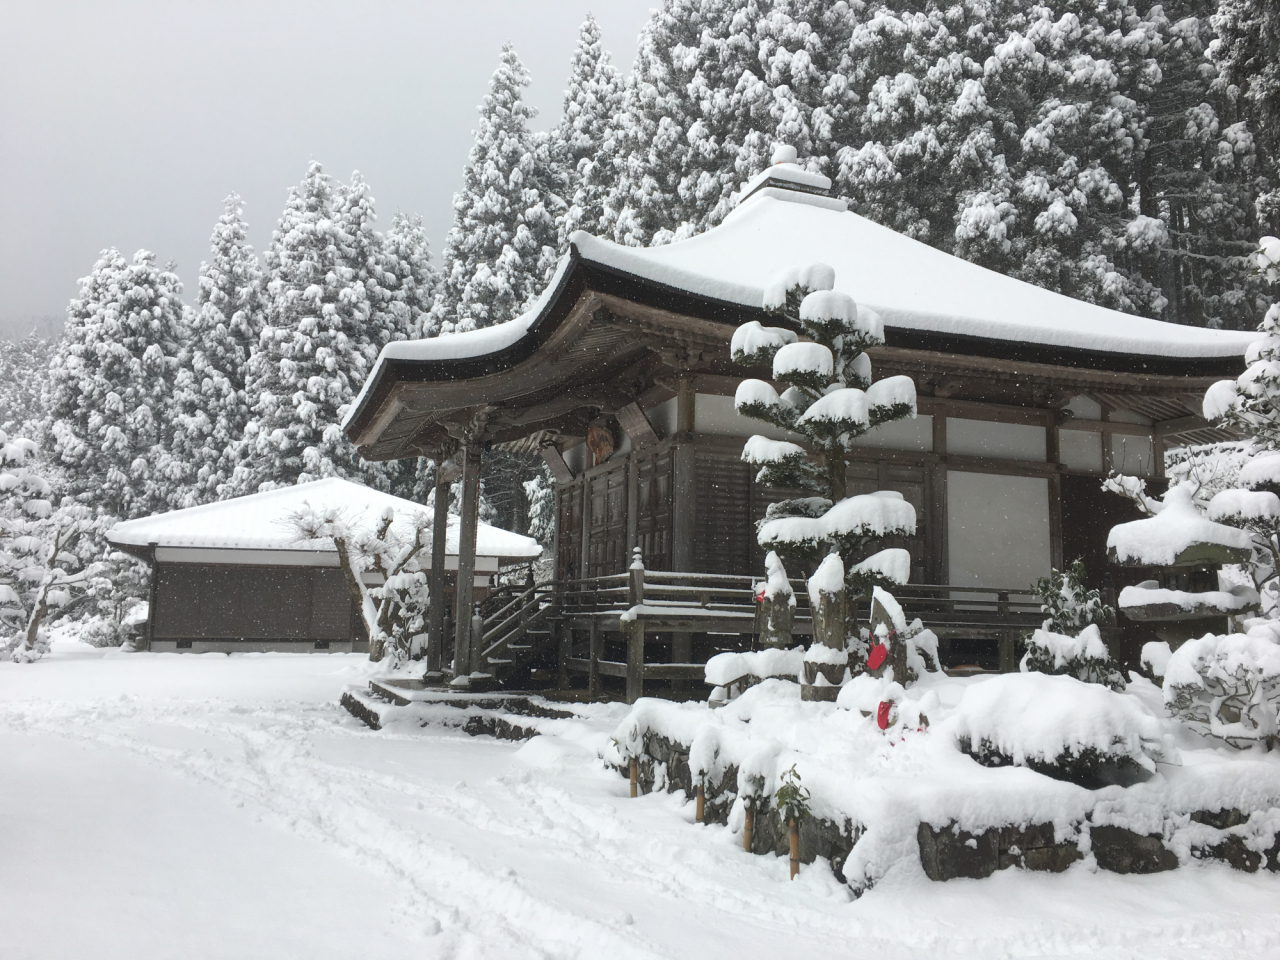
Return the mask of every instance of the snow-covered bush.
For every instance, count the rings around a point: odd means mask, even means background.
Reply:
[[[52,503],[53,487],[35,467],[36,444],[27,438],[10,438],[0,430],[0,652],[21,663],[38,659],[49,648],[45,624],[50,613],[68,606],[74,594],[83,590],[93,571],[74,551],[82,537],[96,528],[90,510],[68,499],[58,506]]]
[[[1049,676],[1033,672],[997,676],[966,688],[953,714],[953,729],[962,749],[987,766],[1025,766],[1054,777],[1091,786],[1144,779],[1154,771],[1154,761],[1165,758],[1162,724],[1136,698],[1066,676]]]
[[[424,631],[429,600],[428,578],[414,562],[429,541],[433,520],[423,511],[408,518],[407,530],[396,528],[397,518],[393,509],[388,506],[373,531],[363,530],[351,519],[336,509],[319,510],[307,507],[288,519],[302,541],[329,540],[335,545],[351,599],[356,603],[369,636],[369,659],[376,662],[387,656],[393,669],[408,660],[414,636]],[[378,582],[366,584],[366,576]]]
[[[1027,649],[1020,664],[1021,671],[1070,676],[1087,683],[1101,684],[1120,691],[1125,686],[1122,673],[1111,663],[1108,649],[1103,641],[1097,624],[1090,624],[1073,637],[1044,629],[1036,630],[1026,642]]]
[[[1200,731],[1238,747],[1262,744],[1270,748],[1280,746],[1280,622],[1259,618],[1251,622],[1247,633],[1219,636],[1208,634],[1197,640],[1188,640],[1170,655],[1164,666],[1164,699],[1172,714]]]
[[[1090,625],[1109,626],[1115,624],[1115,610],[1103,602],[1100,591],[1084,586],[1084,565],[1082,559],[1076,559],[1066,571],[1052,570],[1049,576],[1037,580],[1035,590],[1041,601],[1041,611],[1046,617],[1041,630],[1064,634],[1076,633]]]

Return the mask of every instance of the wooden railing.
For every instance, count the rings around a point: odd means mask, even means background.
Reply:
[[[646,570],[637,560],[627,573],[564,581],[555,585],[559,621],[561,676],[566,683],[568,671],[587,672],[590,690],[598,691],[600,676],[625,677],[628,702],[640,697],[644,679],[662,679],[683,683],[702,679],[703,664],[685,662],[678,651],[690,649],[687,640],[679,648],[673,639],[671,663],[648,663],[644,657],[645,635],[669,634],[676,638],[698,632],[748,635],[757,633],[754,591],[761,578],[748,575],[707,574]],[[942,585],[912,584],[895,588],[893,592],[910,619],[918,618],[937,633],[945,652],[953,639],[996,640],[998,666],[1002,671],[1016,669],[1015,650],[1018,637],[1039,625],[1042,615],[1038,597],[1029,589]],[[797,579],[791,581],[797,603],[792,632],[801,637],[812,632],[806,581]],[[626,641],[627,661],[605,660],[603,633],[621,634]],[[573,630],[588,632],[588,656],[574,656]]]

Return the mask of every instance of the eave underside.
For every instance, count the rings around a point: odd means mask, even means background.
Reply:
[[[462,379],[418,379],[425,365],[400,360],[388,365],[378,404],[360,436],[362,455],[371,460],[449,456],[463,440],[534,452],[539,446],[581,441],[591,423],[635,402],[644,410],[674,395],[681,381],[691,381],[698,392],[729,392],[742,376],[768,377],[768,371],[746,371],[729,360],[729,339],[735,324],[760,315],[743,307],[737,317],[723,316],[724,306],[693,316],[683,298],[666,298],[639,299],[616,282],[578,283],[567,285],[558,325],[542,333],[537,348],[509,367]],[[1209,375],[1169,374],[1170,361],[1147,364],[1129,357],[1128,370],[1089,368],[1073,355],[1060,365],[1022,357],[1016,349],[1007,356],[983,356],[943,350],[937,337],[893,331],[888,344],[870,351],[876,378],[900,373],[914,378],[920,396],[1061,411],[1071,398],[1086,393],[1108,409],[1129,409],[1169,428],[1163,433],[1166,443],[1202,443],[1231,438],[1198,418],[1206,386],[1227,373],[1225,362],[1187,362],[1191,366],[1224,368]],[[1146,365],[1162,372],[1143,372]]]

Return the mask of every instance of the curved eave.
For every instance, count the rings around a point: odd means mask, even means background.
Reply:
[[[775,326],[786,323],[758,308],[695,294],[620,269],[584,259],[575,245],[571,245],[568,268],[523,337],[506,347],[477,357],[435,360],[383,358],[374,369],[375,380],[344,428],[352,442],[363,435],[397,384],[462,381],[502,373],[531,358],[569,316],[583,295],[591,291],[674,313],[725,325],[727,342],[735,326],[752,319],[766,319]],[[1234,377],[1242,370],[1244,356],[1192,357],[1167,357],[1078,348],[899,327],[885,324],[886,347],[1125,374],[1197,378]]]

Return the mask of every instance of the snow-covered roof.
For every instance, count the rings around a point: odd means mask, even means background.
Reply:
[[[1164,357],[1240,357],[1256,333],[1218,331],[1127,315],[1058,294],[957,258],[850,212],[832,209],[830,199],[767,187],[748,198],[716,228],[680,242],[649,248],[627,247],[578,231],[570,237],[584,259],[694,294],[756,308],[763,305],[764,290],[773,275],[795,264],[821,260],[835,268],[836,288],[881,314],[888,328],[1026,342],[1087,350]]]
[[[719,226],[688,239],[657,247],[628,247],[578,231],[570,237],[581,259],[695,295],[755,309],[763,308],[765,290],[774,276],[797,265],[818,261],[834,266],[837,288],[880,314],[887,328],[1152,357],[1185,358],[1242,357],[1255,332],[1221,331],[1137,317],[1067,297],[990,270],[924,244],[848,211],[840,200],[764,185],[749,195]],[[388,344],[379,359],[434,361],[482,357],[513,345],[531,329],[559,288],[571,258],[564,257],[542,296],[527,313],[506,323],[466,333]],[[756,180],[778,180],[781,164],[763,172]]]
[[[342,479],[331,478],[117,523],[106,536],[115,545],[144,547],[154,544],[161,547],[335,552],[330,541],[300,541],[289,521],[290,516],[307,507],[319,511],[337,508],[352,526],[373,529],[388,507],[392,507],[402,530],[410,530],[410,518],[416,513],[427,513],[425,506]],[[542,552],[536,540],[480,522],[477,533],[477,556],[517,559],[537,558]],[[446,553],[454,556],[458,555],[459,517],[450,514],[446,540]]]

